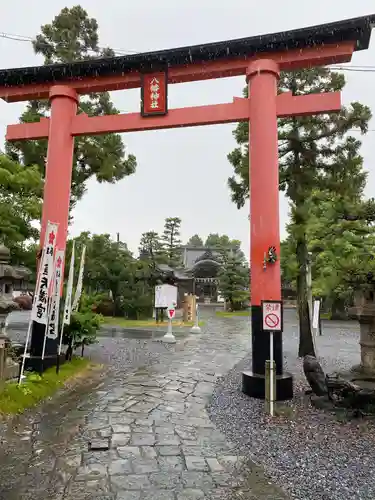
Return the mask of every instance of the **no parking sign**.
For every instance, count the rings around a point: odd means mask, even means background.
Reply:
[[[263,327],[263,331],[278,332],[282,332],[283,330],[282,304],[282,301],[262,301],[262,309]]]

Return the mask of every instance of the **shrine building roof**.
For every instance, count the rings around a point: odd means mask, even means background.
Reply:
[[[299,29],[218,42],[183,47],[107,58],[102,58],[66,63],[11,69],[0,70],[0,86],[11,87],[51,82],[77,80],[87,77],[95,78],[128,73],[136,71],[151,70],[167,66],[186,65],[239,57],[252,57],[262,53],[268,53],[308,48],[344,42],[355,42],[355,50],[363,50],[368,48],[372,29],[375,24],[375,14],[346,20]]]

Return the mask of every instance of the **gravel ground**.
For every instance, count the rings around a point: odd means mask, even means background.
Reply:
[[[88,356],[96,362],[104,363],[113,371],[123,370],[128,368],[135,369],[153,364],[158,362],[161,354],[165,353],[169,349],[168,345],[157,342],[152,342],[145,339],[135,339],[112,336],[98,336],[98,343],[92,345],[85,348],[85,355]],[[26,337],[27,328],[29,316],[29,311],[15,311],[8,316],[8,323],[7,334],[13,342],[24,342]],[[80,353],[79,348],[76,353]]]
[[[220,380],[213,396],[209,411],[212,420],[225,435],[258,464],[262,465],[271,479],[280,486],[294,499],[305,500],[375,500],[375,426],[373,422],[359,421],[342,422],[337,417],[311,408],[304,397],[306,387],[297,353],[297,324],[290,312],[286,322],[284,340],[284,354],[287,367],[295,376],[295,397],[293,401],[280,407],[284,416],[271,419],[264,412],[263,402],[248,398],[240,392],[242,370],[250,368],[251,364],[250,356],[243,360],[226,376]],[[330,322],[325,324],[323,336],[317,339],[318,356],[324,369],[330,372],[348,369],[359,362],[358,327],[355,323]]]

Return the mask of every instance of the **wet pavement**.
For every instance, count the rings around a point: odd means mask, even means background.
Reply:
[[[85,384],[52,400],[41,411],[21,417],[11,426],[3,426],[0,456],[0,500],[84,499],[105,500],[188,500],[205,499],[280,500],[286,498],[279,488],[271,484],[260,469],[246,457],[238,455],[236,449],[214,426],[208,416],[205,408],[211,397],[217,378],[226,373],[249,351],[249,322],[244,318],[232,319],[208,317],[202,334],[181,339],[176,345],[166,345],[148,340],[100,338],[100,344],[89,351],[92,358],[109,362],[104,377],[94,376]]]

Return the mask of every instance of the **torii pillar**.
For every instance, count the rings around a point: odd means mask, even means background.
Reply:
[[[243,392],[252,397],[265,399],[265,363],[270,357],[270,333],[263,330],[261,300],[281,300],[280,245],[279,212],[278,128],[277,123],[277,84],[279,76],[279,65],[272,59],[259,59],[251,63],[246,73],[249,90],[249,129],[250,229],[251,303],[252,351],[252,372],[243,372]],[[274,357],[276,368],[276,400],[286,400],[293,398],[293,380],[291,375],[283,372],[282,333],[273,333]],[[265,265],[265,255],[271,246],[276,247],[277,262]]]
[[[66,85],[56,85],[51,87],[49,97],[51,104],[51,111],[49,122],[48,144],[41,230],[40,244],[43,245],[45,233],[48,221],[59,223],[56,244],[56,249],[65,251],[66,247],[69,213],[74,143],[74,138],[71,133],[72,122],[77,112],[78,96],[75,90]],[[46,326],[33,321],[31,334],[30,355],[29,367],[37,368],[41,371],[55,364],[57,349],[59,341],[59,336],[55,339],[46,337],[45,355],[44,360],[41,360]]]

